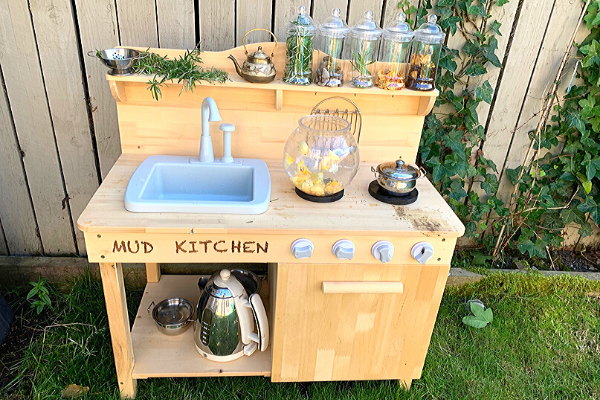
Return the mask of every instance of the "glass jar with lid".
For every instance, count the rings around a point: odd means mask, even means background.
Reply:
[[[341,12],[339,8],[332,9],[332,15],[318,26],[318,36],[316,42],[315,82],[320,86],[333,87],[337,87],[342,85],[344,81],[344,70],[343,53],[344,41],[350,29],[344,21],[340,18]]]
[[[389,90],[398,90],[404,88],[410,59],[410,47],[414,34],[409,25],[405,22],[406,16],[403,12],[399,12],[392,23],[383,30],[382,43],[378,58],[377,85],[379,88]]]
[[[316,26],[311,17],[307,14],[307,10],[305,6],[301,6],[296,18],[286,24],[286,57],[285,70],[283,80],[288,83],[303,85],[309,85],[312,81],[313,40],[316,32]]]
[[[435,89],[435,81],[442,45],[445,35],[440,26],[436,24],[437,19],[436,15],[430,15],[425,23],[420,26],[415,32],[412,48],[409,74],[407,78],[407,88],[414,90],[427,91]]]
[[[367,88],[373,86],[373,65],[377,59],[378,46],[382,31],[375,21],[374,16],[372,11],[367,11],[362,19],[350,29],[350,43],[346,52],[346,58],[349,60],[352,67],[352,85],[358,88]]]
[[[342,118],[330,115],[311,115],[300,118],[298,127],[289,137],[284,148],[284,167],[289,177],[296,188],[296,193],[304,199],[317,202],[330,202],[338,200],[343,196],[344,190],[356,175],[360,162],[358,145],[350,129],[350,123]]]

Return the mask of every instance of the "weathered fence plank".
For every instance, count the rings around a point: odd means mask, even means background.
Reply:
[[[118,24],[120,35],[120,42],[122,46],[159,47],[156,11],[156,6],[154,0],[116,0]]]
[[[272,0],[237,0],[236,5],[236,42],[235,46],[241,46],[245,33],[252,29],[261,28],[271,30],[272,8]],[[265,32],[254,32],[246,38],[246,43],[252,43],[273,41],[271,35]],[[284,38],[277,37],[278,40],[284,40]]]
[[[107,69],[97,59],[84,55],[89,51],[96,49],[102,49],[111,48],[119,44],[119,38],[114,0],[96,0],[92,1],[80,0],[75,0],[81,45],[84,53],[83,59],[89,94],[89,106],[91,110],[101,174],[104,178],[121,153],[116,107],[115,101],[110,92],[105,76]]]
[[[374,16],[374,20],[380,25],[381,21],[383,6],[383,0],[363,0],[358,2],[354,1],[351,1],[349,7],[348,19],[347,23],[351,26],[355,24],[364,17],[364,13],[369,10],[373,12]]]
[[[313,15],[314,19],[321,23],[331,16],[332,9],[339,8],[341,12],[341,19],[346,20],[348,9],[348,0],[313,0]]]
[[[56,146],[35,39],[27,0],[0,0],[0,51],[4,54],[2,66],[6,87],[19,142],[21,148],[30,191],[36,213],[39,229],[45,251],[49,254],[75,254],[75,245],[68,207],[65,206],[66,198]]]
[[[0,241],[6,240],[9,248],[4,252],[16,255],[43,254],[40,238],[37,234],[37,226],[21,159],[20,149],[16,139],[6,94],[4,90],[4,81],[0,73],[0,125],[0,219],[2,220],[4,233]],[[2,53],[0,57],[0,63],[6,61]]]
[[[66,188],[73,226],[77,226],[77,220],[98,187],[98,178],[82,79],[83,79],[79,61],[79,52],[76,40],[72,8],[70,0],[30,0],[30,8],[35,28],[40,60],[42,66],[45,86]],[[85,243],[83,234],[79,229],[75,229],[79,255],[85,255]]]
[[[156,7],[158,30],[160,48],[194,49],[195,45],[195,23],[194,0],[156,0]]]
[[[311,0],[289,0],[287,1],[275,1],[275,9],[274,32],[278,39],[278,40],[285,41],[286,37],[285,26],[287,22],[295,18],[298,14],[298,10],[300,6],[306,6],[307,14],[311,8]]]
[[[1,220],[0,221],[0,255],[8,255],[8,249],[6,243],[5,237],[4,235],[3,228]]]
[[[518,108],[514,106],[523,102],[545,31],[553,5],[553,1],[539,0],[524,0],[512,42],[509,56],[503,74],[502,80],[496,89],[497,97],[487,129],[486,141],[483,146],[483,150],[486,157],[494,162],[499,167],[498,175],[505,160],[519,113]]]
[[[229,49],[235,46],[235,0],[200,0],[199,3],[200,44],[200,48],[205,51],[221,51]]]
[[[497,166],[503,170],[498,194],[500,198],[505,201],[509,200],[513,190],[513,187],[504,172],[505,168],[515,168],[523,163],[530,144],[529,132],[535,129],[539,120],[537,116],[543,107],[547,94],[556,76],[562,57],[566,50],[581,12],[580,4],[572,4],[565,2],[556,2],[537,61],[521,111],[514,137],[503,166]],[[571,71],[567,72],[570,76]]]

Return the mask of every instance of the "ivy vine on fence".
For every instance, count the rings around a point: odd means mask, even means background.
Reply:
[[[466,235],[497,254],[510,247],[530,256],[547,257],[550,248],[562,244],[564,228],[574,224],[579,230],[579,234],[584,237],[592,233],[590,222],[600,225],[600,88],[599,0],[595,0],[588,8],[585,21],[591,33],[577,49],[582,59],[581,69],[578,75],[582,83],[573,87],[564,99],[555,99],[555,113],[548,124],[536,135],[530,134],[535,154],[530,163],[505,172],[516,189],[508,205],[497,197],[499,184],[496,165],[486,157],[482,150],[485,139],[484,121],[480,121],[478,111],[482,102],[491,104],[494,89],[488,81],[480,79],[491,69],[502,66],[497,54],[501,24],[491,17],[493,8],[504,6],[509,0],[440,0],[434,5],[428,0],[423,1],[420,7],[411,6],[407,0],[402,0],[398,6],[419,26],[432,11],[440,16],[439,24],[450,36],[461,35],[462,49],[445,46],[439,63],[440,73],[437,78],[437,86],[440,91],[433,113],[426,117],[419,150],[420,163],[426,166],[436,187],[465,224]]]

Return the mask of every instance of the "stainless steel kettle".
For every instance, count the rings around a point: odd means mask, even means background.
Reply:
[[[256,292],[248,296],[242,284],[230,270],[224,269],[207,281],[201,280],[199,283],[201,294],[198,305],[193,334],[196,347],[202,356],[210,360],[221,362],[232,361],[245,355],[251,355],[258,349],[264,352],[269,346],[269,327],[265,308],[261,298]],[[253,330],[256,324],[256,332]]]

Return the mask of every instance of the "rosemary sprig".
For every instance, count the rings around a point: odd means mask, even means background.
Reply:
[[[360,52],[356,53],[352,51],[352,60],[350,61],[355,71],[356,71],[361,75],[368,75],[367,67],[375,62],[375,60],[369,61],[369,55],[367,54],[364,55]]]
[[[158,101],[162,94],[160,89],[165,82],[172,81],[179,83],[183,83],[180,94],[184,91],[193,91],[197,84],[201,84],[201,81],[212,83],[216,82],[223,83],[228,79],[228,73],[222,70],[213,67],[209,69],[201,67],[202,62],[199,49],[194,49],[175,59],[169,59],[165,56],[161,56],[155,53],[146,51],[147,56],[136,61],[133,67],[136,73],[148,75],[153,75],[152,79],[147,82],[153,98]]]

